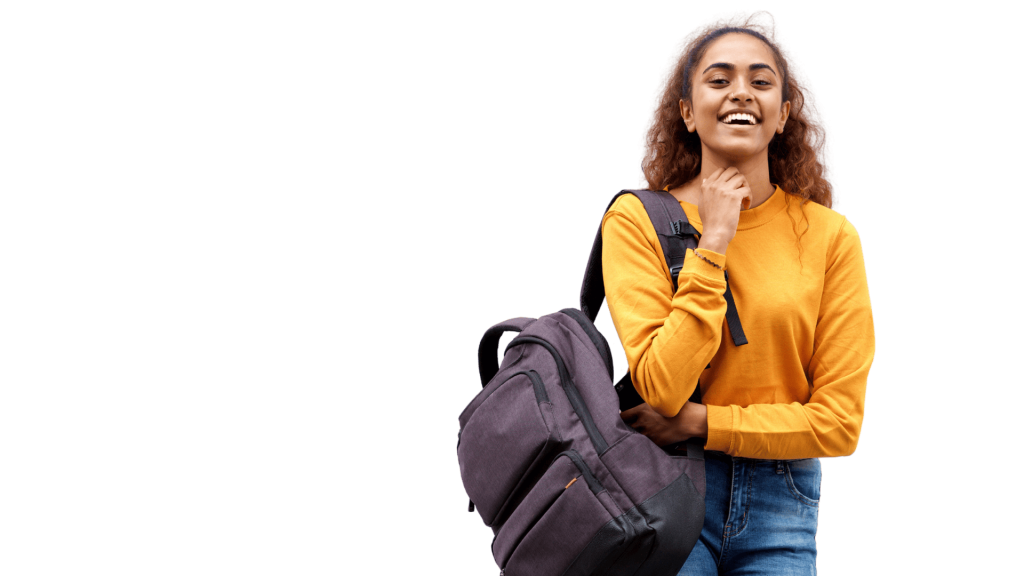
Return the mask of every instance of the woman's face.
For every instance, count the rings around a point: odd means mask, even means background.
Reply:
[[[789,113],[790,103],[782,101],[782,82],[781,73],[770,49],[760,40],[747,34],[729,33],[713,41],[694,70],[692,87],[691,102],[680,100],[680,110],[688,131],[698,133],[705,154],[709,153],[718,158],[709,158],[716,166],[732,165],[763,155],[767,158],[767,147],[776,133],[781,133]]]

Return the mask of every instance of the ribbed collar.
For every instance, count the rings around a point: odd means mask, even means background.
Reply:
[[[767,223],[786,209],[786,193],[776,184],[774,193],[762,204],[752,209],[740,211],[737,231],[754,228]],[[684,201],[679,201],[690,221],[703,227],[697,206]]]

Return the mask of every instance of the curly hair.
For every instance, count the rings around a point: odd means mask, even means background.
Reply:
[[[812,119],[813,107],[805,98],[803,90],[791,73],[786,58],[771,38],[773,33],[748,21],[735,25],[716,24],[696,32],[688,41],[665,87],[646,138],[646,149],[642,167],[650,189],[657,190],[681,186],[699,175],[701,164],[701,143],[698,135],[688,131],[679,111],[679,101],[691,99],[694,70],[712,42],[721,36],[732,33],[742,33],[758,38],[771,50],[783,76],[782,100],[791,102],[791,110],[783,133],[775,135],[768,147],[769,178],[788,193],[827,207],[832,207],[832,186],[824,177],[824,167],[819,158],[824,142],[824,130]]]

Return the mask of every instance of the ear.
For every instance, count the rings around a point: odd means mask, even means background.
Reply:
[[[780,119],[779,124],[777,128],[777,133],[779,134],[783,133],[784,127],[789,115],[791,104],[788,100],[782,104],[780,115]]]
[[[689,133],[693,133],[696,129],[694,117],[690,103],[681,99],[679,102],[680,113]]]

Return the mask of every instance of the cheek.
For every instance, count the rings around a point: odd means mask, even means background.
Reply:
[[[695,116],[695,122],[698,130],[712,128],[718,123],[717,112],[717,108],[708,106],[697,110]]]

